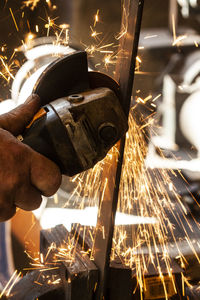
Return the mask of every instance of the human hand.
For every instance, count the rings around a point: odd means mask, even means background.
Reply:
[[[17,140],[16,136],[23,132],[26,126],[31,120],[40,107],[40,101],[39,96],[33,95],[28,98],[26,102],[15,109],[7,113],[0,116],[0,221],[4,221],[12,217],[15,213],[17,207],[27,210],[33,210],[39,207],[42,199],[40,195],[49,196],[54,194],[60,186],[61,180],[61,174],[57,165],[42,155],[36,152],[28,146]]]

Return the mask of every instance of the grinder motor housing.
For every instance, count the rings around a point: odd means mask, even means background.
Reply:
[[[104,158],[110,149],[125,133],[128,127],[127,120],[120,103],[119,89],[117,83],[112,79],[106,75],[96,72],[88,72],[87,56],[85,52],[80,51],[65,56],[52,63],[43,73],[36,84],[33,92],[39,95],[44,105],[35,116],[25,131],[20,137],[23,142],[53,161],[60,167],[62,173],[66,175],[71,176],[86,170],[92,167],[100,160]]]

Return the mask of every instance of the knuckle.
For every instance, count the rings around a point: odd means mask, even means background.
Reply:
[[[54,195],[57,190],[60,186],[62,177],[59,169],[56,164],[44,157],[37,155],[35,157],[33,165],[31,167],[31,180],[34,186],[39,190],[40,190],[43,195],[48,197]]]
[[[49,197],[55,194],[59,188],[61,184],[62,177],[60,173],[59,172],[55,174],[54,173],[54,177],[53,175],[50,180],[46,183],[46,189],[43,194],[45,196]]]
[[[9,173],[9,171],[6,175],[5,173],[6,177],[4,179],[4,184],[2,186],[2,190],[5,192],[10,194],[10,196],[11,196],[17,193],[17,190],[20,188],[21,184],[21,180],[22,180],[19,173],[17,172]]]
[[[1,144],[0,147],[0,159],[2,164],[8,166],[20,166],[22,165],[25,160],[26,162],[28,158],[29,160],[29,156],[28,147],[27,147],[20,142],[14,137],[11,134],[7,133],[5,139],[3,139]]]
[[[42,200],[41,194],[35,189],[30,186],[24,186],[19,192],[16,196],[15,201],[15,205],[20,208],[24,210],[29,211],[37,209],[40,205]]]
[[[11,154],[13,157],[13,159],[18,159],[21,163],[24,160],[26,160],[28,154],[27,147],[21,143],[16,140],[15,142],[11,143],[10,144],[9,151],[10,149]]]

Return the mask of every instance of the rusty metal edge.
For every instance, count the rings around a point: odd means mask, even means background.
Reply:
[[[99,281],[95,297],[95,300],[107,299],[107,292],[109,273],[109,269],[110,257],[114,227],[115,217],[117,206],[119,189],[125,144],[125,136],[118,145],[119,153],[118,158],[113,156],[112,166],[109,169],[105,168],[103,179],[107,179],[107,185],[102,199],[100,199],[97,223],[94,243],[93,254],[95,263],[99,269]],[[132,91],[137,51],[143,10],[144,0],[125,0],[123,8],[122,26],[122,30],[125,30],[120,42],[118,58],[115,78],[118,82],[120,86],[121,104],[128,119]]]

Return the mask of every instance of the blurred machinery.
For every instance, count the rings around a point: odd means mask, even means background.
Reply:
[[[188,18],[193,16],[199,19],[200,8],[200,4],[199,0],[177,0],[178,3],[181,7],[181,12],[183,16],[183,17]]]
[[[142,74],[137,76],[137,87],[140,88],[141,84],[147,83],[147,89],[142,89],[144,98],[149,91],[155,96],[160,95],[157,101],[157,125],[156,134],[151,135],[151,140],[149,144],[149,154],[147,158],[147,164],[151,167],[181,170],[189,184],[187,187],[181,178],[177,181],[173,179],[176,186],[180,193],[184,195],[183,200],[185,203],[194,214],[199,214],[199,179],[200,175],[199,152],[199,103],[200,79],[200,58],[199,45],[200,39],[199,32],[199,13],[200,5],[199,1],[191,1],[169,1],[168,27],[150,28],[145,28],[142,32],[140,40],[140,45],[142,49],[139,52],[142,58],[145,62],[145,69],[149,72],[147,76]],[[194,200],[193,196],[197,200],[197,204]]]

